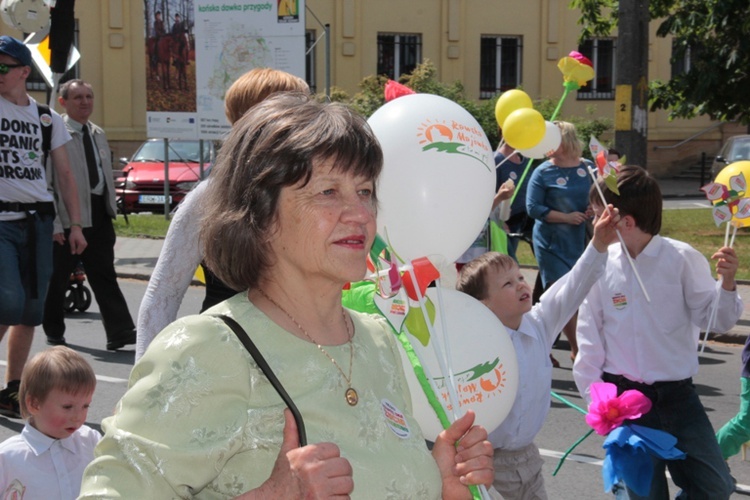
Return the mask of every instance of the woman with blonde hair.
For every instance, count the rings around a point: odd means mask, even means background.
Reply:
[[[538,263],[543,291],[547,290],[555,281],[572,269],[573,266],[585,249],[585,222],[591,217],[587,214],[591,179],[588,169],[592,166],[591,162],[581,157],[582,145],[576,133],[575,125],[557,120],[555,124],[560,128],[562,139],[559,147],[548,160],[535,169],[531,176],[527,192],[526,205],[528,214],[535,219],[533,234],[534,253]],[[577,313],[562,330],[571,347],[571,359],[575,359],[578,349],[575,335],[577,318]]]

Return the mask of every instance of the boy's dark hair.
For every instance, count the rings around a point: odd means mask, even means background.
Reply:
[[[41,404],[53,389],[57,389],[69,394],[93,393],[96,385],[96,376],[90,364],[77,352],[65,346],[56,346],[36,354],[25,366],[22,375],[19,393],[19,403],[22,416],[28,418],[29,414],[26,402],[27,396]]]
[[[496,252],[486,252],[471,261],[462,267],[457,280],[456,289],[471,296],[480,301],[486,298],[488,289],[488,275],[491,270],[507,271],[518,267],[518,263],[510,256]]]
[[[662,194],[659,186],[655,179],[642,167],[633,165],[626,165],[621,167],[617,177],[617,187],[620,194],[618,195],[610,191],[601,177],[597,181],[607,203],[619,209],[621,218],[630,215],[634,219],[637,227],[647,234],[656,235],[660,232],[662,220]],[[592,185],[589,196],[589,200],[592,205],[602,206],[602,202],[595,186]]]

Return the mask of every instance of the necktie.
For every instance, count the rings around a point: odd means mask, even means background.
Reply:
[[[89,178],[90,187],[93,188],[98,184],[99,178],[96,157],[94,151],[93,142],[90,135],[88,126],[87,124],[82,127],[83,138],[83,142]]]

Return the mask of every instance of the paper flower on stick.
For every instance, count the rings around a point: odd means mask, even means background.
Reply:
[[[605,492],[610,492],[614,484],[622,480],[631,489],[641,496],[645,496],[649,493],[653,472],[652,456],[667,460],[684,459],[686,455],[675,447],[677,439],[669,433],[632,424],[625,426],[621,425],[627,420],[636,419],[649,412],[653,403],[638,390],[627,390],[617,397],[617,386],[609,383],[595,383],[590,386],[591,402],[585,421],[600,435],[609,434],[603,445],[606,454],[602,470]]]
[[[564,82],[564,86],[573,90],[580,88],[582,86],[586,86],[587,82],[593,79],[595,74],[592,62],[577,51],[571,51],[569,55],[561,59],[558,63],[558,67],[563,74]]]
[[[653,475],[653,465],[652,456],[665,460],[686,459],[686,454],[675,447],[677,439],[669,433],[633,424],[626,426],[621,426],[612,431],[602,446],[607,450],[602,470],[605,492],[610,492],[615,484],[621,480],[632,490],[640,496],[648,496]]]
[[[617,186],[617,174],[625,157],[623,156],[620,161],[607,161],[608,151],[596,138],[592,136],[589,143],[589,148],[596,165],[600,177],[604,178],[606,186],[610,191],[619,196],[619,190]]]
[[[386,84],[384,89],[384,93],[385,101],[388,102],[396,98],[411,94],[417,93],[404,85],[392,80],[388,80]]]
[[[591,385],[590,392],[592,400],[589,406],[589,411],[585,419],[588,425],[601,435],[605,435],[621,425],[625,420],[636,419],[649,411],[652,405],[650,400],[637,390],[624,391],[618,398],[615,384],[605,383],[595,383]]]
[[[750,201],[745,197],[747,189],[747,185],[743,172],[729,178],[729,187],[719,182],[714,182],[702,187],[701,190],[705,193],[707,198],[713,205],[712,214],[715,224],[718,226],[733,219],[747,219],[750,215]],[[750,221],[737,220],[736,225],[741,227],[747,225]]]

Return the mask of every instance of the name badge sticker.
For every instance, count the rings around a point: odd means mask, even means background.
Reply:
[[[402,439],[406,439],[410,437],[411,431],[403,413],[392,403],[386,399],[381,399],[381,406],[386,423],[393,433],[398,437]]]

